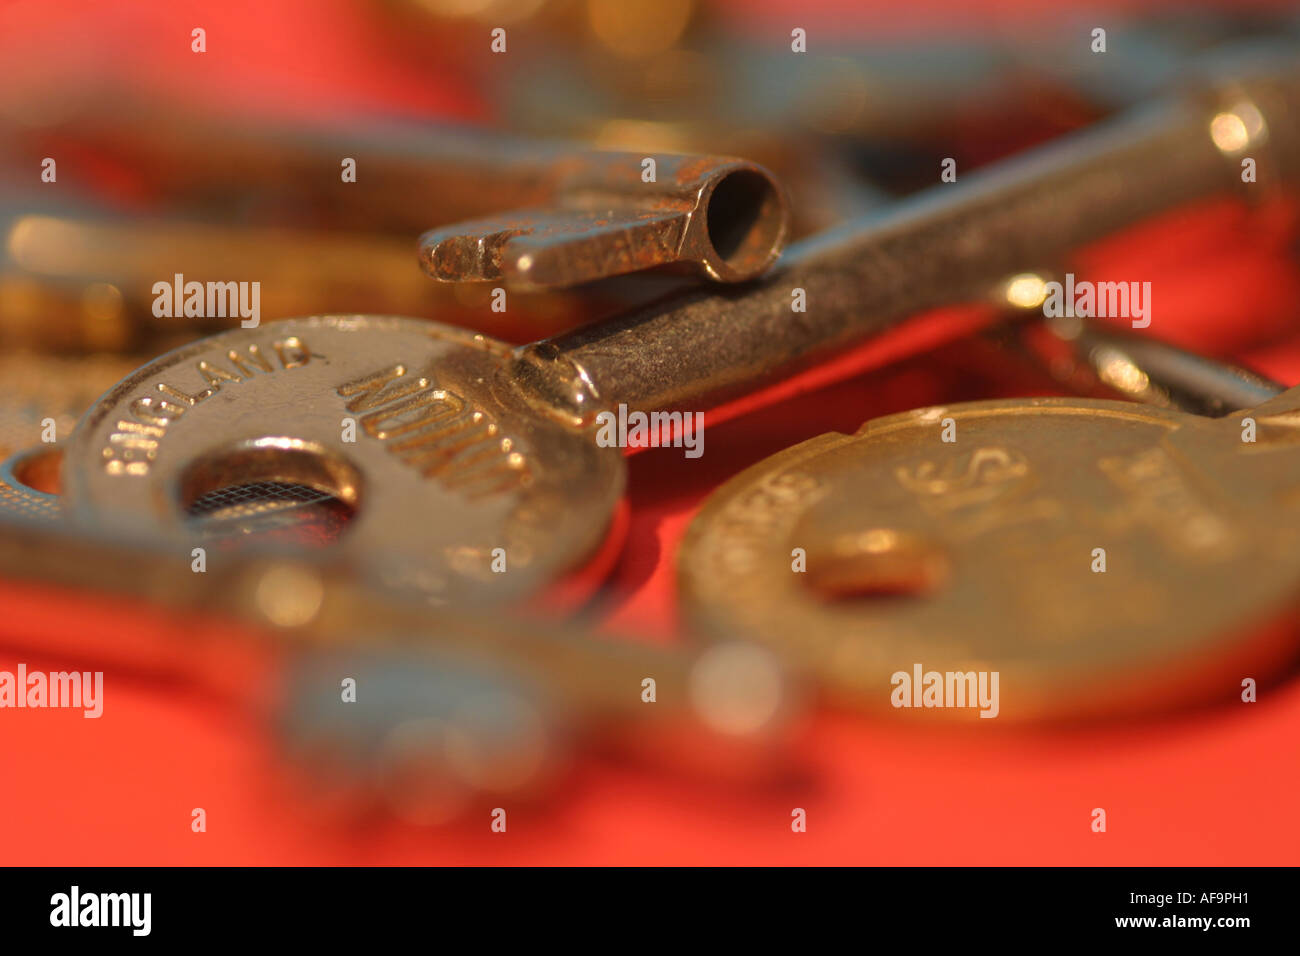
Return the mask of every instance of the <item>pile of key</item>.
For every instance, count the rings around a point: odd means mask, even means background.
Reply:
[[[1172,40],[1159,24],[1090,73],[1087,37],[1063,39],[1056,59],[974,48],[828,56],[710,40],[706,59],[745,87],[721,113],[686,88],[629,124],[644,78],[567,57],[558,43],[500,81],[501,113],[528,115],[511,133],[407,122],[323,123],[193,115],[139,89],[100,89],[34,124],[5,119],[0,277],[0,577],[158,610],[173,624],[113,636],[38,630],[5,639],[91,669],[189,681],[252,710],[320,791],[429,822],[447,821],[485,795],[497,801],[553,793],[580,754],[611,747],[644,761],[748,779],[779,774],[811,710],[846,707],[865,721],[948,720],[952,733],[995,732],[1000,725],[1126,718],[1229,699],[1295,661],[1300,607],[1300,498],[1295,481],[1300,395],[1259,374],[1168,345],[1138,273],[1075,281],[1080,248],[1199,201],[1243,204],[1266,218],[1300,181],[1300,46],[1285,37],[1211,48],[1212,26]],[[919,408],[817,436],[725,476],[693,518],[677,553],[676,632],[648,640],[607,633],[602,581],[626,550],[628,456],[661,446],[682,450],[666,481],[697,467],[708,427],[953,340],[994,347],[1052,378],[1054,394]],[[973,146],[952,129],[958,118],[1014,116],[1023,122]],[[847,109],[856,78],[890,91],[888,110]],[[145,197],[127,211],[92,169]],[[764,72],[782,76],[783,97],[752,92]],[[619,19],[604,39],[618,49],[638,36]],[[539,137],[529,123],[569,132],[572,143]]]

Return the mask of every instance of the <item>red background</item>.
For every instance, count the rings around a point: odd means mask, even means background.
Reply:
[[[0,862],[13,864],[738,863],[1022,864],[1294,864],[1300,849],[1300,821],[1295,812],[1300,756],[1300,682],[1265,686],[1259,702],[1105,727],[1014,733],[916,730],[847,715],[817,714],[801,739],[796,779],[774,789],[728,787],[603,758],[583,763],[552,805],[511,809],[508,834],[489,833],[489,806],[448,827],[428,831],[393,822],[353,828],[322,824],[279,770],[273,739],[257,721],[192,692],[109,671],[104,718],[84,721],[78,711],[0,711]],[[324,116],[373,106],[420,115],[481,119],[485,108],[473,85],[436,65],[467,54],[430,47],[431,68],[377,53],[389,39],[362,5],[337,0],[280,2],[12,3],[0,8],[0,62],[26,83],[39,83],[43,70],[123,71],[210,102],[253,108],[271,104]],[[949,351],[825,387],[816,394],[708,428],[706,456],[684,467],[678,450],[651,451],[631,458],[630,536],[609,582],[608,625],[671,641],[676,625],[672,559],[687,523],[709,489],[762,456],[828,430],[853,430],[868,417],[940,401],[1016,394],[1034,386],[972,368],[966,350]],[[1300,381],[1297,275],[1283,232],[1233,206],[1185,209],[1109,242],[1084,261],[1094,269],[1115,262],[1154,281],[1162,335],[1206,351],[1247,356],[1263,370],[1288,383]],[[760,15],[734,0],[738,28],[788,38],[789,23],[844,31],[929,30],[939,24],[977,29],[1027,17],[1064,16],[1068,8],[1016,2],[904,4],[849,2],[796,5],[797,15],[765,3]],[[111,637],[153,619],[89,601],[0,581],[0,641],[78,628]],[[0,668],[58,669],[62,662],[0,648]],[[188,52],[191,27],[207,28],[209,53],[199,58]],[[790,809],[808,810],[808,832],[791,833]],[[1090,832],[1093,807],[1107,808],[1108,833]],[[190,832],[192,807],[207,809],[208,831]],[[1101,4],[1098,23],[1133,4]],[[23,83],[9,83],[6,96],[22,95]]]

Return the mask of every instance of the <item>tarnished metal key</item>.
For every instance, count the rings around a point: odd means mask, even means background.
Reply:
[[[786,201],[780,188],[764,169],[742,160],[704,156],[641,157],[632,153],[587,153],[550,160],[550,207],[512,210],[493,217],[434,229],[420,238],[420,258],[428,274],[443,281],[501,280],[515,288],[553,288],[660,266],[679,266],[720,282],[737,282],[763,274],[784,247],[788,226]]]
[[[592,556],[607,533],[625,481],[622,451],[598,440],[606,415],[703,410],[787,376],[932,306],[983,298],[992,283],[1056,260],[1078,245],[1181,202],[1243,191],[1239,159],[1248,152],[1271,177],[1291,176],[1300,164],[1300,65],[1292,52],[1273,57],[1255,49],[1184,93],[919,195],[791,249],[779,271],[735,290],[692,290],[624,317],[518,349],[451,329],[403,320],[340,316],[286,321],[256,332],[230,332],[160,358],[125,380],[87,413],[64,460],[65,503],[72,517],[96,526],[175,529],[186,496],[238,478],[303,481],[356,501],[351,559],[388,583],[422,591],[436,601],[517,596],[534,592]],[[341,438],[340,421],[355,415],[356,443]]]
[[[745,160],[728,157],[598,151],[570,143],[526,139],[462,127],[367,122],[348,125],[277,124],[212,117],[198,124],[157,104],[109,105],[24,138],[34,162],[69,142],[92,148],[141,178],[141,189],[178,205],[237,212],[242,221],[417,233],[439,226],[422,241],[421,258],[434,278],[447,281],[499,280],[517,288],[556,288],[654,267],[674,265],[719,282],[737,282],[762,274],[775,260],[787,238],[789,213],[783,188],[766,169]],[[350,180],[340,167],[353,163]]]

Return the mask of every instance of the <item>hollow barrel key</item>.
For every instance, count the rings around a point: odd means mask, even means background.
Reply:
[[[514,597],[536,592],[591,557],[605,538],[625,482],[622,452],[596,443],[599,412],[621,406],[640,411],[705,409],[780,379],[930,307],[983,298],[991,283],[1058,258],[1078,245],[1181,202],[1243,189],[1238,158],[1248,152],[1268,176],[1291,176],[1300,165],[1300,60],[1255,49],[1221,63],[1189,91],[947,184],[792,248],[783,267],[755,284],[718,291],[691,290],[636,313],[519,349],[433,323],[387,318],[334,316],[292,320],[226,333],[170,353],[137,371],[102,398],[80,423],[64,461],[65,505],[71,517],[111,528],[165,528],[185,542],[184,506],[202,493],[240,481],[296,481],[331,491],[356,505],[357,514],[337,548],[341,557],[386,585],[422,591],[434,602]],[[791,311],[796,290],[806,295],[807,312]],[[355,442],[349,442],[345,419],[355,420]]]

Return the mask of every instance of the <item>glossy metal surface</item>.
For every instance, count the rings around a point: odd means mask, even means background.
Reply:
[[[443,281],[501,281],[514,288],[533,289],[557,288],[661,266],[677,266],[714,281],[739,282],[761,275],[775,261],[787,238],[789,215],[783,189],[764,168],[739,159],[667,155],[644,157],[630,153],[588,153],[555,163],[558,174],[552,204],[546,208],[515,210],[489,218],[441,227],[421,236],[419,257],[429,275]],[[654,181],[645,181],[646,162],[654,161]]]
[[[759,640],[817,679],[833,700],[880,713],[891,713],[891,675],[921,666],[940,672],[999,672],[1002,721],[1104,717],[1232,697],[1244,678],[1265,676],[1291,659],[1300,565],[1300,498],[1294,489],[1298,457],[1291,422],[1300,404],[1300,390],[1292,390],[1246,413],[1258,424],[1257,441],[1247,442],[1237,415],[1219,421],[1116,401],[1053,399],[981,402],[921,409],[868,422],[855,435],[825,434],[752,466],[714,493],[690,528],[680,556],[680,587],[689,620],[706,634]],[[806,572],[794,569],[795,548],[806,551]]]
[[[376,583],[417,590],[435,601],[514,598],[535,592],[594,553],[621,493],[625,472],[619,451],[594,444],[596,415],[620,404],[644,411],[706,407],[773,381],[898,323],[925,307],[983,297],[994,282],[1130,222],[1188,199],[1242,189],[1234,163],[1212,138],[1216,86],[1192,96],[1150,106],[927,193],[802,245],[776,274],[736,289],[687,292],[642,312],[519,349],[428,323],[361,317],[293,320],[208,340],[155,361],[114,390],[88,414],[64,463],[69,513],[95,526],[176,528],[176,516],[192,496],[233,480],[299,480],[363,505],[344,546]],[[1300,97],[1293,59],[1251,65],[1265,76],[1251,87],[1278,110]],[[1300,130],[1277,121],[1260,164],[1291,171]],[[272,373],[245,370],[250,345],[275,366],[275,355],[300,353],[305,341],[316,360]],[[357,445],[340,444],[340,420],[350,412],[360,415]],[[807,295],[807,312],[791,310],[794,288]],[[490,570],[502,548],[510,572]],[[177,409],[155,422],[163,398]]]
[[[1285,386],[1251,370],[1184,350],[1144,334],[1088,319],[1064,318],[1014,323],[997,338],[1004,347],[1032,361],[1072,390],[1088,393],[1100,391],[1139,402],[1215,418],[1262,402],[1285,390]]]
[[[533,376],[554,394],[551,402],[582,419],[584,408],[623,403],[636,408],[707,408],[808,367],[929,307],[984,299],[994,283],[1054,262],[1081,244],[1183,202],[1214,195],[1244,195],[1237,156],[1248,148],[1275,177],[1293,177],[1300,166],[1300,68],[1292,55],[1255,51],[1181,97],[1151,104],[903,200],[886,209],[792,246],[770,276],[738,289],[693,290],[614,320],[571,332],[532,347],[523,354]],[[1235,116],[1227,102],[1265,124],[1227,150],[1213,138],[1215,120]],[[807,312],[791,311],[796,289],[806,292]]]
[[[500,380],[511,351],[502,343],[421,320],[355,316],[289,320],[215,336],[162,356],[119,383],[86,414],[64,457],[64,501],[70,518],[91,527],[138,533],[156,530],[183,546],[195,533],[186,520],[188,507],[203,494],[238,483],[286,480],[327,491],[357,511],[334,550],[361,578],[395,590],[416,592],[436,604],[452,600],[497,600],[532,592],[593,552],[602,540],[623,487],[623,463],[618,449],[597,447],[587,436],[542,416]],[[497,549],[504,553],[504,572],[493,571]]]

